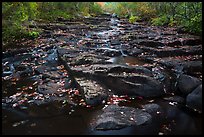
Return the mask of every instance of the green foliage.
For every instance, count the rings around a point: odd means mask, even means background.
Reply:
[[[37,38],[40,34],[40,33],[36,31],[32,31],[28,33],[28,37],[33,38]]]
[[[70,3],[66,2],[40,2],[42,3],[38,3],[39,7],[38,9],[40,13],[39,16],[40,19],[42,19],[50,21],[56,20],[58,17],[62,17],[66,19],[68,19],[74,17],[74,14],[75,10],[73,10],[73,7],[75,7],[75,3],[71,2]]]
[[[181,3],[177,10],[179,12],[175,15],[175,19],[176,18],[179,25],[185,28],[186,31],[196,34],[201,35],[202,33],[202,3],[200,2],[184,2],[182,3]]]
[[[202,15],[200,14],[197,15],[189,19],[191,20],[188,21],[184,21],[186,20],[182,21],[183,25],[186,29],[188,31],[192,33],[199,34],[201,35],[202,33]]]
[[[38,13],[37,10],[37,4],[33,2],[28,3],[26,2],[3,2],[2,5],[2,41],[5,43],[11,42],[15,40],[15,39],[19,39],[23,38],[26,34],[26,29],[25,24],[27,24],[29,19],[35,19]]]
[[[136,21],[140,20],[140,17],[139,16],[135,16],[131,15],[129,19],[129,22],[132,23],[136,22]]]
[[[169,24],[167,25],[171,26],[175,26],[177,23],[177,21],[172,18],[174,17],[171,17],[169,21]]]
[[[38,37],[39,33],[40,32],[34,31],[28,31],[29,29],[28,27],[32,20],[38,19],[46,21],[52,21],[58,19],[58,17],[62,17],[66,19],[74,18],[79,17],[78,15],[88,16],[95,15],[102,13],[102,9],[101,8],[97,3],[91,2],[3,2],[2,5],[2,36],[3,34],[2,40],[4,44],[9,42],[11,43],[17,39],[25,38],[34,38]]]
[[[135,16],[137,16],[141,19],[138,20],[142,20],[150,22],[154,25],[161,26],[165,25],[174,26],[179,25],[177,26],[182,26],[188,31],[197,34],[201,34],[202,30],[202,3],[200,2],[107,2],[105,5],[105,10],[111,13],[116,13],[118,16],[123,17],[129,17],[129,22],[131,22],[132,23],[136,21]]]
[[[151,19],[153,20],[151,21],[153,25],[160,26],[167,25],[169,22],[169,18],[167,16],[163,15],[163,16]]]
[[[137,8],[136,13],[142,20],[146,20],[147,21],[151,19],[153,17],[155,17],[155,11],[150,5],[150,3],[146,2],[138,2],[137,4]]]
[[[112,13],[116,13],[118,16],[122,17],[126,17],[132,15],[134,15],[140,17],[140,19],[148,20],[149,19],[155,15],[155,11],[154,9],[150,7],[149,3],[145,2],[110,2],[104,7],[106,7],[105,9],[110,12]]]
[[[59,17],[62,17],[66,19],[75,18],[79,16],[77,15],[87,16],[96,15],[102,13],[102,9],[101,8],[97,3],[91,2],[40,2],[42,3],[38,3],[39,7],[39,9],[38,9],[40,12],[39,18],[46,20],[51,20],[49,21],[55,20]]]
[[[152,23],[155,25],[163,25],[167,23],[170,26],[178,25],[183,27],[189,32],[200,35],[202,32],[202,3],[200,2],[168,2],[170,3],[164,2],[160,2],[156,4],[152,3],[151,6],[155,9],[157,14],[162,16],[157,17],[152,20]],[[168,19],[166,18],[167,16],[168,18]]]
[[[100,5],[96,3],[94,3],[90,8],[90,13],[94,14],[92,15],[97,15],[102,13],[103,11]]]

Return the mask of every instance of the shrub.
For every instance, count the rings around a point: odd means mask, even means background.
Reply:
[[[28,32],[28,37],[31,38],[37,38],[38,37],[40,33],[36,31],[30,31],[32,32]]]
[[[168,23],[169,26],[173,26],[177,25],[177,21],[171,17],[169,21],[169,25]]]
[[[165,15],[163,15],[163,16],[151,19],[153,20],[150,22],[154,25],[159,26],[163,26],[168,24],[169,22],[169,18]]]
[[[139,16],[135,16],[131,15],[129,19],[129,22],[132,23],[136,22],[136,21],[140,20],[140,17]]]

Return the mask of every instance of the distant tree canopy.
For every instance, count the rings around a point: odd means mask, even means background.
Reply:
[[[134,21],[141,20],[149,21],[151,24],[160,26],[163,25],[168,25],[172,26],[175,25],[183,27],[188,31],[197,34],[201,34],[202,32],[202,2],[106,2],[104,7],[108,12],[115,13],[122,17],[129,17],[130,22],[133,23]]]
[[[27,37],[35,37],[38,35],[38,31],[32,31],[27,27],[33,20],[40,19],[46,21],[51,21],[56,20],[59,16],[67,19],[72,18],[79,18],[82,16],[94,16],[103,12],[116,13],[118,16],[128,18],[130,23],[133,23],[137,21],[147,21],[153,25],[168,25],[173,26],[175,25],[184,27],[188,31],[197,34],[202,34],[202,2],[107,2],[103,3],[91,2],[2,2],[2,38],[3,44]]]
[[[98,14],[102,13],[102,11],[101,7],[97,3],[91,2],[3,2],[2,5],[2,33],[3,37],[2,38],[3,44],[7,44],[5,43],[16,41],[14,40],[37,35],[32,35],[34,34],[38,34],[38,33],[34,31],[34,32],[29,29],[28,28],[28,24],[29,24],[34,20],[39,19],[37,20],[41,19],[45,21],[51,21],[55,20],[59,17],[62,17],[66,19],[72,18],[76,18],[82,16],[94,16]]]

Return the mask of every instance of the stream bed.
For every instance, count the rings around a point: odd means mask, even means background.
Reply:
[[[3,52],[2,65],[2,131],[4,135],[12,134],[31,135],[49,134],[50,135],[68,135],[72,134],[89,135],[186,135],[202,134],[202,38],[188,34],[181,34],[177,32],[176,28],[161,28],[153,26],[149,26],[141,22],[133,24],[130,24],[127,19],[121,19],[106,14],[96,17],[82,18],[79,24],[60,19],[59,23],[40,24],[36,27],[42,28],[43,32],[39,38],[27,43],[22,43],[30,46],[30,48],[16,49]],[[71,25],[63,25],[66,23]]]

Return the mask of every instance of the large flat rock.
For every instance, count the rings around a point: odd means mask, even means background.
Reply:
[[[77,83],[80,85],[80,90],[86,102],[86,104],[95,106],[96,105],[101,104],[105,101],[107,100],[108,94],[108,89],[97,81],[93,80],[94,79],[80,78],[75,78]]]
[[[97,116],[93,119],[91,124],[94,130],[115,130],[135,125],[138,126],[151,122],[152,117],[149,113],[145,112],[144,113],[141,109],[128,107],[122,106],[113,105],[109,105],[102,110],[102,113]]]

